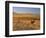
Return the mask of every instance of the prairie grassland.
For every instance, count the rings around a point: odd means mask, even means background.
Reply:
[[[13,31],[22,30],[40,30],[40,16],[38,15],[26,14],[27,15],[23,14],[17,14],[15,15],[14,13],[13,18]]]

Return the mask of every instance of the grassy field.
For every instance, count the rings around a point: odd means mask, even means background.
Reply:
[[[13,14],[13,31],[22,30],[39,30],[40,28],[40,16],[39,15],[27,14],[15,14],[17,15]]]

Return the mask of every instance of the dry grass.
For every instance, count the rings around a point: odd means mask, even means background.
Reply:
[[[34,15],[30,14],[32,15],[26,14],[28,15],[13,15],[13,31],[20,30],[39,30],[40,28],[40,17],[38,15]]]

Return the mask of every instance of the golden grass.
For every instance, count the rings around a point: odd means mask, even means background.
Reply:
[[[27,14],[25,15],[21,14],[23,15],[18,14],[17,15],[13,15],[13,31],[20,30],[39,30],[40,28],[40,17],[37,15],[31,15]]]

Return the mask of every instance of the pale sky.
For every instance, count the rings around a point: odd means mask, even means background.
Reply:
[[[33,8],[29,7],[31,8],[27,7],[13,7],[13,12],[16,13],[14,12],[19,13],[17,12],[21,13],[19,12],[24,13],[28,12],[30,15],[30,13],[35,14],[40,14],[40,8]]]

